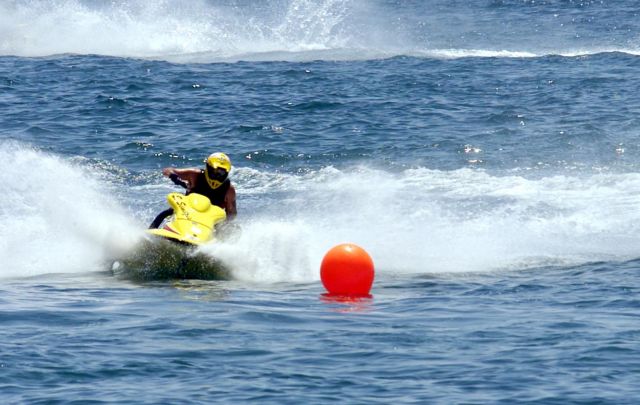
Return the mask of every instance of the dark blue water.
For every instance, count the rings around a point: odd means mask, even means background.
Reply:
[[[488,1],[484,2],[304,1],[95,2],[67,0],[53,3],[9,1],[0,5],[0,176],[2,187],[0,254],[0,396],[3,403],[330,403],[635,403],[640,393],[639,307],[640,186],[638,12],[634,2]],[[160,172],[164,166],[197,167],[213,151],[225,151],[233,161],[232,179],[238,192],[238,233],[198,251],[201,267],[224,265],[225,280],[165,280],[171,259],[149,262],[149,250],[139,244],[145,228],[175,188]],[[377,269],[371,298],[344,301],[325,298],[318,267],[326,250],[343,241],[357,243],[371,253]],[[113,273],[114,260],[134,268]]]

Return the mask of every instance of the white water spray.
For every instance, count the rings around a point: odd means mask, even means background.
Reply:
[[[400,55],[434,58],[489,57],[533,57],[552,54],[570,56],[616,51],[638,54],[637,39],[614,36],[582,42],[576,38],[571,15],[533,14],[538,19],[523,27],[511,23],[510,19],[519,19],[518,14],[493,14],[500,12],[478,5],[461,8],[453,3],[436,6],[421,2],[398,3],[357,0],[285,0],[245,2],[231,2],[208,0],[162,0],[158,1],[126,0],[99,2],[85,0],[27,1],[8,0],[0,3],[0,54],[32,57],[62,54],[92,54],[169,60],[173,62],[205,62],[251,60],[351,60],[385,58]],[[506,36],[503,27],[496,28],[497,21],[506,23],[512,31]],[[530,31],[525,28],[538,24],[545,27],[539,31]]]
[[[11,142],[0,143],[0,181],[3,185],[3,203],[0,207],[0,221],[4,230],[0,236],[0,277],[22,277],[48,273],[65,273],[104,270],[104,260],[120,255],[133,245],[140,235],[140,229],[117,203],[109,197],[109,191],[91,175],[86,167],[75,165],[58,157]]]
[[[518,176],[494,176],[482,171],[465,169],[450,171],[411,169],[397,175],[363,168],[342,172],[331,168],[302,176],[278,174],[271,179],[249,169],[240,169],[237,174],[240,185],[240,197],[278,198],[266,211],[241,214],[251,217],[242,222],[242,233],[231,241],[207,247],[206,252],[222,259],[233,267],[236,278],[253,281],[317,281],[319,265],[325,252],[337,243],[351,242],[361,245],[373,256],[379,274],[410,273],[416,274],[518,270],[539,266],[570,265],[602,260],[627,260],[640,256],[640,174],[594,174],[576,177],[560,175],[533,180]],[[265,185],[242,190],[242,180],[262,175]]]
[[[339,30],[346,13],[346,2],[335,0],[312,1],[297,0],[286,3],[280,8],[267,9],[264,5],[242,9],[237,6],[213,4],[204,0],[189,1],[165,0],[156,2],[136,1],[113,1],[105,4],[78,0],[62,0],[53,2],[0,2],[0,55],[41,56],[68,53],[157,58],[179,60],[185,55],[191,55],[195,59],[207,58],[222,59],[241,55],[277,52],[299,52],[347,47],[349,35]]]
[[[417,168],[395,174],[364,168],[341,171],[331,168],[300,175],[266,173],[239,167],[234,173],[241,209],[239,220],[241,232],[227,240],[201,249],[229,265],[237,279],[256,282],[307,282],[319,279],[319,265],[325,252],[338,243],[351,242],[361,245],[373,256],[379,274],[411,273],[416,274],[518,270],[537,266],[577,264],[602,260],[627,260],[639,256],[640,245],[640,173],[607,173],[575,176],[559,175],[531,180],[518,175],[498,176],[479,170],[440,171]],[[5,186],[5,202],[0,209],[0,219],[5,230],[0,238],[1,277],[28,276],[53,272],[83,272],[103,269],[104,260],[122,254],[138,240],[144,229],[110,197],[110,192],[86,166],[79,166],[57,157],[13,143],[3,143],[0,147],[0,179]]]

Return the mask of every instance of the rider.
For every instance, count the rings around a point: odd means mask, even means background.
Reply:
[[[207,156],[205,169],[191,168],[180,169],[169,167],[162,169],[163,175],[170,178],[173,182],[186,188],[187,190],[186,194],[195,193],[201,194],[209,198],[212,204],[225,209],[228,220],[233,218],[237,215],[236,202],[236,194],[235,189],[228,178],[229,173],[231,169],[231,162],[229,158],[225,153],[217,152]],[[158,228],[164,219],[173,213],[173,209],[170,208],[162,212],[155,218],[149,228]]]

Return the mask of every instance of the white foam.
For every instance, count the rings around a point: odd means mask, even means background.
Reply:
[[[13,142],[2,142],[0,146],[0,181],[3,185],[3,203],[0,207],[0,222],[3,226],[3,231],[0,235],[0,261],[3,265],[0,271],[0,277],[14,277],[29,276],[47,273],[65,273],[103,270],[103,261],[112,256],[120,255],[134,243],[140,235],[138,226],[110,196],[109,190],[98,182],[86,167],[77,166],[59,157],[29,148]]]
[[[285,10],[269,10],[248,15],[237,7],[214,5],[202,0],[189,1],[167,0],[154,2],[140,1],[97,3],[76,0],[62,0],[54,2],[4,2],[0,4],[0,55],[41,56],[67,53],[178,59],[191,54],[196,60],[204,54],[211,58],[222,59],[244,54],[256,54],[274,52],[301,52],[343,47],[345,37],[336,34],[333,29],[342,22],[344,2],[336,0],[313,1],[307,0],[295,0],[290,2]]]
[[[483,272],[507,269],[516,270],[539,266],[576,264],[601,260],[624,260],[637,257],[640,245],[640,174],[593,174],[577,176],[558,175],[539,179],[529,179],[519,176],[496,176],[477,170],[438,171],[421,168],[408,170],[398,175],[362,168],[342,172],[329,168],[319,172],[302,175],[270,175],[240,168],[236,174],[239,180],[260,174],[266,186],[251,185],[249,190],[239,189],[239,195],[268,201],[272,204],[255,212],[243,212],[242,231],[238,239],[210,247],[207,251],[231,264],[238,278],[256,281],[318,280],[319,265],[325,252],[335,244],[349,242],[360,244],[372,255],[380,273],[412,273]]]
[[[490,45],[459,40],[465,28],[441,24],[436,16],[429,14],[422,17],[429,21],[418,24],[419,31],[398,22],[407,17],[400,14],[390,17],[389,10],[374,2],[337,0],[299,0],[229,4],[197,0],[125,1],[97,2],[78,0],[60,0],[53,2],[27,1],[0,1],[0,55],[13,55],[30,57],[63,54],[91,54],[168,60],[174,62],[207,62],[249,60],[286,60],[290,61],[379,59],[402,55],[444,59],[473,57],[524,58],[548,55],[575,56],[611,52],[622,52],[637,55],[639,51],[631,45],[626,47],[595,45],[580,49],[565,39],[566,33],[560,28],[543,37],[503,38],[503,34],[493,32],[491,26],[480,25],[487,35],[496,39]]]
[[[372,255],[379,274],[411,273],[416,274],[517,270],[538,266],[575,264],[603,260],[625,260],[638,257],[640,242],[640,173],[591,173],[529,178],[518,175],[498,175],[479,170],[465,169],[445,171],[416,168],[394,173],[361,167],[341,170],[331,167],[302,174],[273,173],[240,167],[233,172],[239,198],[241,232],[226,241],[205,247],[203,251],[223,260],[240,280],[256,282],[303,282],[319,280],[319,266],[325,252],[336,244],[348,242],[359,244]],[[101,268],[106,259],[121,255],[142,235],[144,225],[125,212],[126,205],[139,206],[140,194],[134,191],[125,195],[125,208],[112,199],[112,190],[98,179],[105,176],[65,159],[11,142],[0,143],[0,180],[4,185],[5,202],[0,208],[0,218],[4,231],[0,237],[1,277],[31,276],[44,273],[93,271]]]

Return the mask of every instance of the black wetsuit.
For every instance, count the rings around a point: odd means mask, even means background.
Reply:
[[[206,180],[204,170],[201,171],[197,178],[195,186],[185,194],[197,193],[208,197],[211,203],[221,208],[225,209],[225,196],[231,184],[230,180],[226,179],[221,186],[215,189],[211,188]],[[170,208],[159,213],[152,223],[150,224],[149,229],[154,229],[159,227],[163,220],[174,212],[172,208]],[[169,177],[175,184],[180,185],[186,188],[187,185],[174,174]]]

